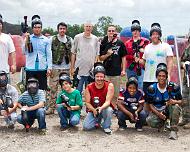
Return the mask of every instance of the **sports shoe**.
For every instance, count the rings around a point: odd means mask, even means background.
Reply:
[[[12,129],[14,129],[15,125],[14,127],[14,124],[9,124],[7,127],[7,128]]]
[[[105,130],[104,128],[104,132],[107,134],[111,135],[112,134],[112,130],[110,128],[106,128]]]
[[[183,126],[187,124],[188,122],[184,120],[183,120],[177,124],[179,125],[177,126]]]
[[[126,129],[126,127],[119,126],[118,130],[121,131],[127,130]]]
[[[46,135],[47,134],[47,130],[45,129],[39,129],[39,134],[42,135]]]
[[[66,131],[69,127],[60,127],[61,132],[62,131]]]
[[[185,129],[190,129],[190,122],[186,124],[182,127]]]
[[[136,129],[138,132],[142,132],[144,130],[142,128],[138,128]]]
[[[169,139],[176,140],[177,140],[178,136],[177,138],[177,132],[173,131],[171,131],[169,135]]]

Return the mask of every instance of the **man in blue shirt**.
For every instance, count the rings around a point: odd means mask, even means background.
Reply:
[[[170,120],[170,126],[171,133],[170,131],[169,139],[177,140],[177,134],[178,128],[177,130],[177,125],[179,121],[181,110],[180,106],[182,101],[181,102],[182,97],[179,86],[174,83],[170,82],[168,84],[167,80],[168,76],[167,68],[166,64],[162,63],[160,63],[157,67],[156,73],[156,77],[159,83],[155,83],[151,85],[147,88],[147,102],[149,103],[150,107],[150,111],[149,115],[146,120],[148,125],[154,128],[158,128],[159,130],[164,127],[165,123],[167,119]]]
[[[19,123],[24,125],[26,129],[27,132],[29,129],[33,124],[35,119],[39,120],[38,121],[40,133],[45,134],[46,132],[45,112],[44,104],[46,103],[45,94],[43,90],[39,89],[39,83],[37,79],[33,78],[29,78],[27,82],[27,91],[24,92],[20,97],[18,101],[18,107],[21,108],[21,114],[19,115],[18,116],[17,120]]]
[[[34,15],[32,18],[32,28],[33,34],[31,35],[26,36],[25,44],[26,64],[25,68],[26,72],[26,81],[31,77],[35,77],[39,82],[39,88],[43,90],[47,90],[47,76],[49,76],[51,72],[52,66],[52,54],[50,42],[48,38],[41,34],[42,28],[42,23],[39,16],[38,15]]]

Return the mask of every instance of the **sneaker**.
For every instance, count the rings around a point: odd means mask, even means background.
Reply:
[[[104,132],[107,134],[111,135],[112,134],[112,130],[110,128],[106,128],[105,130],[104,128]]]
[[[169,135],[169,139],[176,140],[177,140],[178,136],[177,138],[177,132],[173,131],[171,131]]]
[[[61,132],[62,131],[66,131],[69,127],[60,127]]]
[[[184,125],[183,128],[186,129],[190,129],[190,123],[188,123]]]
[[[118,129],[119,131],[123,131],[126,130],[126,127],[124,127],[120,126]]]
[[[138,132],[142,132],[144,130],[142,128],[138,128],[136,129]]]
[[[39,132],[40,135],[46,135],[47,134],[47,130],[45,129],[40,129]]]
[[[15,125],[14,127],[14,124],[11,124],[6,127],[9,129],[14,129]]]
[[[177,124],[179,125],[177,126],[183,126],[187,124],[188,122],[184,120],[183,120]]]

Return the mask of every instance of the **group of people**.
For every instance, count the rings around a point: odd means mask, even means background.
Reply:
[[[80,123],[80,118],[81,110],[85,101],[86,110],[87,114],[83,123],[83,130],[89,130],[101,127],[106,134],[112,134],[111,123],[113,114],[117,116],[118,122],[119,130],[124,130],[127,128],[126,119],[135,124],[136,131],[143,131],[143,125],[148,125],[161,131],[165,128],[170,130],[169,139],[177,139],[178,124],[187,129],[190,128],[190,109],[189,74],[190,52],[190,48],[189,44],[182,57],[181,68],[185,69],[184,83],[183,88],[183,97],[182,99],[181,89],[177,84],[170,82],[171,72],[173,61],[173,53],[171,47],[166,43],[161,41],[162,33],[161,27],[159,23],[152,23],[150,31],[150,41],[140,36],[141,28],[139,20],[133,20],[131,27],[132,37],[127,42],[123,43],[118,37],[115,25],[109,25],[107,31],[107,35],[100,40],[96,36],[92,34],[93,26],[91,23],[84,23],[84,32],[76,35],[73,39],[66,35],[68,25],[62,22],[57,25],[58,34],[49,39],[42,34],[42,22],[39,15],[33,15],[31,25],[33,34],[25,33],[23,52],[26,57],[26,64],[25,69],[26,77],[25,92],[18,97],[18,92],[14,87],[10,85],[10,72],[14,73],[16,71],[15,50],[13,43],[9,35],[3,33],[3,19],[0,15],[0,54],[1,59],[0,70],[0,105],[1,115],[3,115],[9,128],[14,128],[14,123],[17,121],[25,126],[27,132],[37,118],[41,134],[46,134],[46,123],[45,118],[46,114],[52,114],[57,110],[60,120],[61,130],[63,131]],[[127,76],[128,80],[125,88],[120,88],[120,79]],[[9,73],[8,58],[9,53],[14,61]],[[21,108],[21,114],[17,116],[16,111],[17,108]],[[181,108],[182,110],[182,121],[179,123]]]

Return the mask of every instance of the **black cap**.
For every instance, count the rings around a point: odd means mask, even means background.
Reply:
[[[35,24],[40,24],[42,27],[42,23],[39,15],[35,15],[33,16],[32,17],[32,21],[31,25],[32,27],[33,28]]]
[[[138,81],[136,77],[135,76],[131,76],[128,80],[127,84],[126,82],[126,87],[127,89],[130,84],[134,84],[136,87],[137,89],[138,87]]]
[[[157,32],[160,36],[161,38],[162,34],[161,27],[159,23],[154,23],[151,25],[150,36],[151,36],[153,32]]]
[[[137,31],[141,32],[141,28],[140,23],[138,20],[134,20],[132,21],[131,30],[132,32],[136,30],[139,30]]]
[[[64,73],[63,73],[59,75],[59,83],[62,87],[62,83],[65,81],[71,84],[72,84],[71,80],[68,74]]]
[[[106,71],[105,73],[105,68],[101,65],[99,65],[95,67],[94,70],[94,76],[98,73],[103,73],[105,76]]]

